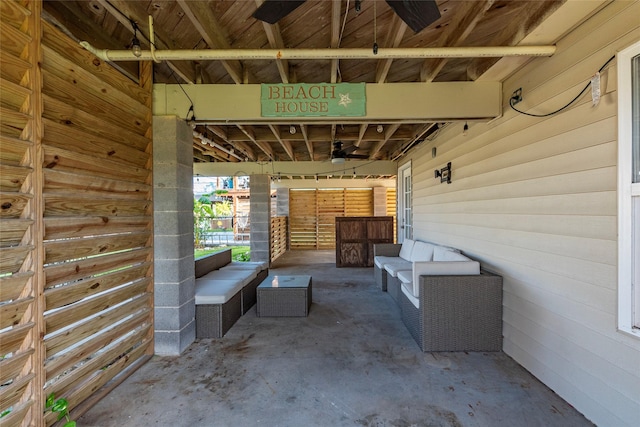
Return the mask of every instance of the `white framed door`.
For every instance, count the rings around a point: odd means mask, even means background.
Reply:
[[[413,235],[412,222],[412,188],[411,161],[401,166],[400,167],[398,173],[398,222],[399,227],[398,236],[398,243],[402,243],[406,239],[412,239]]]

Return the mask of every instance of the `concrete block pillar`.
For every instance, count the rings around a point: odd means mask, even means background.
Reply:
[[[289,188],[276,188],[276,216],[284,216],[289,217]]]
[[[251,175],[250,180],[250,241],[251,261],[263,261],[270,262],[270,242],[271,220],[270,179],[268,175],[263,174]]]
[[[154,250],[154,282],[155,353],[161,355],[178,355],[195,340],[195,286],[193,232],[193,165],[192,130],[187,123],[173,116],[154,116],[153,121]]]

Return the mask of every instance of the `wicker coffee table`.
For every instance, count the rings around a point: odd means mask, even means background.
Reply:
[[[311,276],[293,276],[269,275],[257,288],[257,304],[256,312],[258,317],[307,317],[312,300],[312,281]]]

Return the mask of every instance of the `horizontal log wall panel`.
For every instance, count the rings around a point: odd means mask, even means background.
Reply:
[[[28,333],[35,327],[33,322],[28,323],[25,323],[0,333],[0,352],[4,355],[17,352],[23,344]]]
[[[20,28],[22,23],[27,17],[31,15],[31,11],[18,2],[8,1],[0,1],[0,16],[2,20],[3,25],[10,25],[16,28]]]
[[[99,217],[83,217],[79,218],[57,217],[53,217],[45,218],[45,240],[53,240],[67,238],[93,236],[101,234],[132,233],[146,231],[150,230],[149,218],[141,216],[137,217],[126,217],[103,216]]]
[[[3,134],[5,134],[16,137],[19,137],[31,118],[28,114],[20,112],[10,108],[0,107],[0,128]]]
[[[22,266],[26,258],[35,247],[28,245],[23,246],[4,248],[0,248],[0,274],[13,273],[17,273]]]
[[[116,108],[101,97],[79,90],[72,84],[54,75],[44,72],[44,88],[45,104],[54,105],[49,99],[61,102],[70,108],[64,109],[57,109],[62,114],[69,114],[70,109],[79,110],[90,114],[91,117],[102,122],[101,128],[106,128],[110,126],[116,127],[121,130],[130,132],[134,134],[143,135],[148,131],[147,123],[129,114],[129,111]],[[55,105],[60,106],[57,102]],[[80,117],[79,113],[76,117]]]
[[[151,200],[136,200],[109,198],[97,199],[90,194],[88,196],[82,195],[78,195],[78,192],[70,192],[65,194],[53,193],[45,193],[45,215],[54,216],[75,216],[79,215],[104,216],[137,216],[144,215],[149,209],[151,204]]]
[[[151,114],[151,110],[142,103],[138,102],[130,97],[127,93],[115,88],[94,74],[84,69],[67,58],[60,55],[51,48],[44,46],[43,51],[46,59],[55,59],[51,61],[45,60],[43,66],[43,70],[47,79],[47,75],[56,77],[63,80],[67,83],[73,85],[73,92],[79,92],[99,98],[113,107],[122,111],[127,111],[129,119],[137,119],[140,123],[145,122],[148,115]],[[137,87],[135,91],[140,91]]]
[[[0,78],[0,87],[3,89],[0,97],[0,105],[5,108],[18,111],[22,111],[26,104],[28,105],[30,95],[32,94],[32,91],[28,88]]]
[[[33,275],[33,272],[29,271],[29,272],[18,273],[2,277],[0,277],[0,301],[6,302],[17,299],[23,292],[27,283]]]
[[[70,284],[50,289],[45,292],[46,307],[50,310],[70,304],[81,300],[92,295],[109,290],[133,281],[137,280],[141,277],[146,275],[150,267],[150,263],[146,263],[141,265],[125,269],[120,269],[115,272],[105,274],[92,278],[83,280]]]
[[[98,255],[118,251],[145,247],[151,235],[151,232],[142,232],[140,233],[119,235],[115,236],[102,236],[90,238],[67,240],[45,242],[45,264],[80,259],[85,257]]]
[[[9,52],[18,57],[22,55],[26,45],[28,45],[32,40],[30,36],[23,31],[10,25],[5,25],[3,19],[3,24],[0,28],[0,43],[2,46],[2,50]]]
[[[81,191],[85,194],[91,194],[97,197],[102,197],[136,199],[146,199],[151,190],[150,185],[145,184],[105,178],[83,174],[52,169],[46,169],[44,173],[47,189],[54,190]]]
[[[133,142],[143,143],[148,141],[143,140],[138,142],[136,138],[129,139],[130,143],[124,143],[112,140],[101,135],[85,131],[74,126],[50,120],[43,120],[46,132],[43,138],[43,143],[48,146],[57,147],[92,156],[110,159],[143,168],[147,165],[150,159],[150,153],[145,152],[143,147],[134,146]]]
[[[47,387],[47,393],[53,393],[57,396],[66,394],[70,388],[84,381],[102,368],[111,364],[119,357],[130,351],[133,347],[141,342],[148,331],[150,325],[146,325],[129,335],[125,335],[115,342],[110,344],[107,348],[95,353],[91,358],[79,363],[75,369],[69,371],[58,377],[54,383],[49,387]]]
[[[144,356],[153,342],[149,340],[144,340],[139,346],[123,357],[119,359],[112,364],[96,372],[93,376],[73,390],[66,396],[70,407],[74,407],[92,395],[108,382]],[[48,424],[51,424],[57,420],[55,414],[49,413],[44,417]]]
[[[126,78],[118,71],[113,68],[106,62],[100,60],[89,52],[79,47],[77,43],[67,37],[62,36],[57,29],[47,22],[43,22],[43,42],[45,48],[55,52],[62,57],[94,75],[99,77],[103,82],[125,94],[129,95],[133,103],[140,103],[147,105],[151,98],[151,93],[142,88],[137,84]]]
[[[30,348],[25,351],[14,354],[9,357],[6,357],[0,360],[0,384],[5,384],[15,379],[22,372],[25,367],[25,364],[29,361],[29,357],[34,354],[34,349]]]
[[[31,68],[31,64],[27,61],[17,56],[3,50],[0,50],[0,63],[3,65],[0,68],[0,78],[11,82],[15,84],[21,84],[23,78],[26,72]]]
[[[0,219],[11,218],[19,218],[22,214],[27,203],[32,199],[32,195],[28,194],[21,194],[6,192],[0,192]]]
[[[18,378],[9,385],[0,388],[0,407],[5,408],[9,408],[16,404],[22,397],[27,387],[36,375],[32,373]]]
[[[115,269],[138,264],[145,262],[151,254],[151,248],[144,248],[135,250],[112,254],[59,264],[55,264],[45,267],[45,272],[46,280],[45,289],[49,288],[58,284],[74,281],[89,277]]]
[[[0,135],[0,145],[2,148],[0,151],[0,160],[3,164],[20,165],[25,157],[25,155],[30,146],[32,145],[30,141],[26,141],[18,138],[14,138],[6,135]]]
[[[72,171],[78,169],[86,172],[88,171],[95,176],[113,179],[119,179],[128,180],[133,182],[146,183],[149,179],[150,175],[150,171],[145,169],[127,165],[107,158],[99,158],[56,147],[48,146],[44,146],[44,166],[47,168],[57,168],[61,170]]]
[[[46,332],[48,334],[64,328],[85,318],[96,314],[107,309],[144,293],[151,279],[146,278],[133,284],[82,302],[77,303],[51,313],[45,314]]]
[[[138,314],[143,313],[150,314],[150,294],[145,294],[113,309],[100,314],[94,318],[88,319],[60,333],[45,337],[46,355],[47,359],[51,361],[51,368],[47,362],[47,372],[52,371],[52,375],[54,375],[59,366],[66,363],[59,358],[64,358],[66,348],[77,347],[76,344],[92,336],[100,334],[108,330],[115,324],[132,315],[131,323]],[[61,357],[56,357],[59,353]]]
[[[21,321],[28,307],[33,301],[34,297],[29,297],[20,299],[0,305],[0,330],[12,326],[18,325]]]
[[[13,191],[18,192],[26,179],[32,171],[31,167],[22,166],[0,165],[0,191],[5,192],[9,192]]]
[[[0,234],[0,248],[15,246],[19,245],[28,227],[33,224],[33,220],[29,219],[7,219],[2,221],[2,231]]]

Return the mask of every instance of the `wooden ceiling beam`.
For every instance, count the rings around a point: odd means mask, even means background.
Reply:
[[[271,48],[274,49],[284,49],[285,47],[282,37],[279,25],[278,23],[272,24],[262,21],[263,27]],[[289,70],[289,64],[287,59],[276,59],[276,64],[282,83],[290,83]],[[256,0],[257,7],[261,6],[264,0]]]
[[[405,32],[408,27],[406,23],[399,18],[398,15],[394,14],[392,20],[391,24],[383,42],[384,44],[380,47],[391,48],[395,48],[400,45],[404,36]],[[385,59],[387,60],[378,61],[376,69],[376,76],[375,78],[377,83],[385,83],[389,71],[393,61],[393,59]]]
[[[129,9],[128,2],[121,0],[94,0],[97,2],[122,25],[125,29],[133,34],[134,30],[131,21],[135,21],[139,29],[138,38],[143,41],[148,45],[151,45],[147,34],[149,34],[148,17],[141,12],[134,11]],[[195,72],[188,63],[174,63],[166,61],[167,66],[179,77],[185,82],[191,84],[195,83]],[[176,48],[179,46],[171,46],[163,40],[167,37],[166,33],[160,36],[156,30],[155,44],[158,49],[169,49]]]
[[[357,147],[359,147],[364,137],[368,127],[368,123],[362,123],[359,128],[359,132],[358,137],[355,143],[353,144]]]
[[[562,6],[564,0],[557,0],[553,1],[539,1],[523,3],[523,10],[517,15],[522,19],[514,19],[510,21],[504,26],[502,30],[488,45],[511,46],[518,45],[523,38],[550,17],[556,10]],[[476,80],[497,62],[501,59],[499,58],[475,58],[467,68],[467,74],[471,80]]]
[[[309,153],[310,159],[312,161],[314,161],[314,152],[313,145],[309,139],[306,125],[302,124],[301,123],[300,127],[307,149]]]
[[[229,140],[227,130],[221,126],[210,125],[206,125],[205,128],[210,131],[224,141],[224,142],[237,148],[241,151],[251,160],[256,160],[255,152],[253,150],[249,145],[242,142],[237,141],[233,142]]]
[[[373,159],[383,147],[391,138],[400,126],[399,124],[392,124],[387,126],[384,132],[384,139],[379,142],[369,153],[369,159]]]
[[[177,2],[184,12],[187,17],[207,44],[212,49],[230,49],[231,47],[227,37],[223,32],[217,20],[207,2],[202,2],[182,0],[177,0]],[[236,84],[242,84],[246,81],[242,63],[237,60],[226,60],[220,62]]]
[[[436,46],[444,46],[449,47],[460,46],[472,32],[496,0],[481,0],[483,1],[461,2],[457,7],[459,8],[448,26],[444,30],[439,37]],[[447,62],[448,58],[434,58],[425,60],[422,65],[420,73],[420,80],[424,82],[430,82],[434,80]]]
[[[292,146],[290,142],[290,141],[283,140],[281,136],[280,129],[275,126],[269,123],[269,127],[276,138],[292,161],[296,160],[294,155]]]
[[[274,155],[273,150],[268,143],[263,141],[259,141],[255,138],[253,130],[242,125],[236,125],[251,141],[267,155],[270,160],[274,160]]]
[[[342,2],[339,0],[332,0],[331,17],[331,37],[330,44],[331,48],[338,48],[340,43],[341,29],[341,8]],[[337,83],[339,75],[339,59],[331,59],[331,68],[330,83]],[[344,14],[348,13],[347,9]]]

